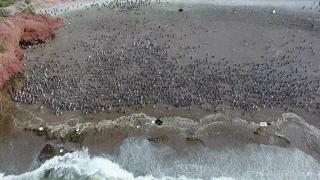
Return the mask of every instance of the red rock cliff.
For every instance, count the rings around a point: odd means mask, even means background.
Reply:
[[[0,89],[10,77],[18,73],[22,73],[23,71],[21,62],[23,58],[23,53],[19,46],[19,42],[29,43],[34,44],[32,43],[44,42],[47,40],[52,40],[55,36],[55,31],[64,25],[62,19],[53,17],[49,15],[34,15],[27,13],[21,13],[8,17],[4,19],[0,19],[0,45],[5,48],[4,52],[0,52]]]

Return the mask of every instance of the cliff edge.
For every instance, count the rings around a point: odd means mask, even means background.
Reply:
[[[23,72],[23,68],[21,62],[24,55],[19,45],[20,43],[33,44],[38,43],[42,43],[55,37],[55,31],[63,26],[63,20],[59,18],[53,17],[49,15],[34,15],[30,13],[19,13],[15,15],[0,19],[0,88],[14,75]]]

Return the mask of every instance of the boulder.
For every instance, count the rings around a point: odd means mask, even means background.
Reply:
[[[54,146],[50,144],[46,144],[41,150],[38,156],[38,161],[41,163],[45,162],[45,161],[50,159],[54,157],[55,156],[57,152]]]
[[[53,144],[46,144],[41,150],[38,155],[37,159],[39,163],[40,164],[41,164],[50,159],[54,157],[54,156],[63,155],[66,153],[71,152],[71,151],[64,149],[63,146],[61,146]]]

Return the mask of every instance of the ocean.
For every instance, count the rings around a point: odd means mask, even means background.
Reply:
[[[250,144],[243,148],[235,149],[227,149],[219,151],[204,148],[188,150],[178,153],[166,145],[156,146],[143,138],[128,138],[122,144],[118,153],[114,154],[108,154],[97,156],[90,156],[88,149],[84,149],[63,155],[64,156],[57,156],[52,159],[47,161],[39,167],[19,175],[14,175],[0,174],[0,179],[9,180],[67,179],[91,179],[100,180],[104,179],[143,180],[160,179],[165,180],[178,179],[182,180],[197,179],[215,179],[224,180],[239,179],[243,180],[260,179],[288,179],[292,180],[315,179],[320,179],[320,164],[310,156],[295,148],[290,149],[273,146]]]

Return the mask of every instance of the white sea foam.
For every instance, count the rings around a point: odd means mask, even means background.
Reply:
[[[157,147],[144,139],[130,138],[125,140],[117,154],[105,156],[90,156],[87,150],[83,150],[56,157],[46,162],[35,170],[18,175],[5,175],[0,173],[0,179],[7,180],[34,180],[41,179],[45,177],[49,179],[120,179],[131,180],[135,179],[142,180],[152,180],[161,179],[165,180],[178,179],[182,180],[193,179],[218,179],[222,180],[239,179],[292,179],[290,180],[316,179],[320,178],[320,164],[310,156],[297,149],[287,149],[274,146],[257,145],[251,144],[242,149],[227,149],[223,151],[216,151],[205,149],[200,149],[196,151],[187,151],[184,153],[177,153],[167,146]]]
[[[183,180],[190,180],[193,178],[188,178],[184,176],[175,177],[163,176],[165,177],[156,178],[151,175],[139,176],[136,177],[131,173],[121,168],[118,164],[113,162],[105,157],[99,156],[91,157],[87,150],[84,150],[66,154],[63,156],[57,156],[50,160],[46,162],[37,169],[20,175],[8,175],[6,176],[2,173],[0,173],[0,178],[3,180],[36,180],[44,178],[53,179],[66,179],[70,180],[75,179],[95,179],[100,180],[104,179],[113,180],[113,179],[120,180],[168,180],[174,179]],[[226,178],[223,177],[219,178],[212,178],[218,180],[232,180],[232,178]]]

